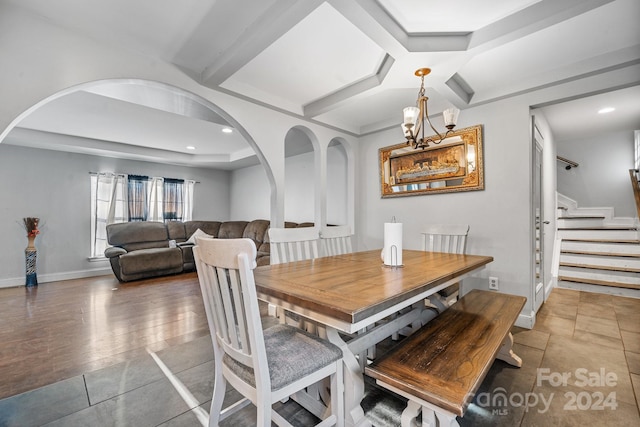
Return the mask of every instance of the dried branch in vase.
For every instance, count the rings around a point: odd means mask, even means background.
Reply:
[[[40,233],[38,226],[40,219],[35,217],[25,217],[27,218],[23,218],[23,222],[25,229],[28,233],[28,237],[33,237]]]

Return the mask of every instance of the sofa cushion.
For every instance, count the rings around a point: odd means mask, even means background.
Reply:
[[[222,223],[218,221],[189,221],[184,223],[185,227],[185,239],[189,237],[198,229],[200,229],[209,235],[214,237],[218,237],[219,229]]]
[[[181,242],[187,239],[189,236],[186,231],[185,223],[178,221],[169,221],[166,223],[168,234],[168,238],[177,242]]]
[[[168,236],[167,229],[164,223],[158,222],[129,222],[125,223],[108,224],[106,228],[108,241],[111,246],[126,246],[127,244],[136,243],[168,241]]]
[[[253,240],[257,247],[263,242],[268,229],[270,225],[270,221],[266,220],[253,220],[247,224],[243,232],[243,238],[249,238]]]
[[[122,247],[128,251],[128,252],[146,249],[163,248],[169,248],[169,240],[163,240],[161,241],[145,242],[141,242],[122,245]]]
[[[182,251],[178,248],[154,248],[152,249],[143,249],[134,251],[120,256],[120,265],[123,275],[130,275],[152,271],[162,271],[181,272],[183,266]]]
[[[223,223],[222,223],[219,229],[218,234],[216,237],[225,239],[234,238],[242,238],[245,229],[249,221],[228,221]]]

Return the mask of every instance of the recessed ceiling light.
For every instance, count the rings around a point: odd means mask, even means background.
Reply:
[[[222,132],[225,133],[229,134],[233,132],[233,129],[226,127],[222,129]]]
[[[194,146],[186,146],[186,149],[189,150],[194,150],[197,148]]]
[[[604,114],[609,113],[615,111],[615,108],[611,107],[606,107],[601,109],[597,112],[600,114]]]

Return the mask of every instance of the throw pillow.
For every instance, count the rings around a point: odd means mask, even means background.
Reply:
[[[214,237],[210,235],[198,228],[191,236],[186,242],[186,243],[190,243],[194,245],[196,244],[196,237]]]

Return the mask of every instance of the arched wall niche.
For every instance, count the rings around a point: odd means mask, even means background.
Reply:
[[[284,198],[283,215],[285,221],[299,222],[313,222],[318,224],[320,219],[319,210],[319,194],[322,180],[319,174],[320,146],[317,136],[308,128],[304,126],[294,126],[287,133],[284,140],[285,172]]]
[[[325,218],[327,224],[340,225],[351,225],[353,232],[353,211],[352,206],[354,181],[353,183],[353,173],[354,165],[353,154],[348,143],[342,138],[337,137],[330,140],[327,148],[326,163],[327,172],[326,187],[326,201]]]

